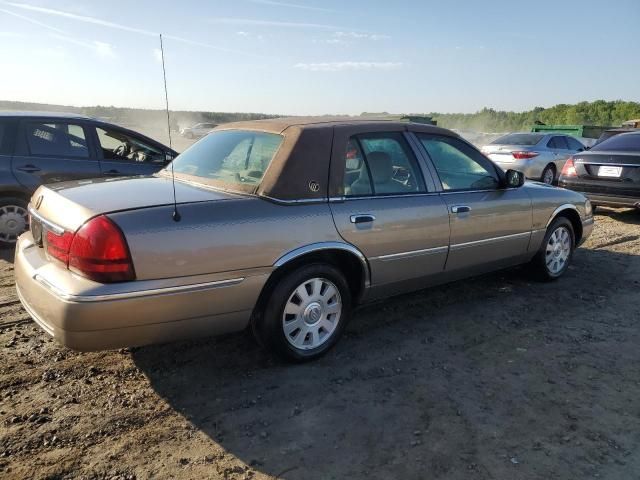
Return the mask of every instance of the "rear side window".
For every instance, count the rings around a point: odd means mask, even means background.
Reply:
[[[30,122],[26,124],[26,135],[30,153],[34,155],[63,157],[86,158],[90,157],[84,128],[80,125],[68,123],[50,123]]]
[[[602,142],[591,148],[591,151],[621,151],[640,152],[640,134],[632,133],[630,134],[622,134],[616,135]]]
[[[402,134],[398,132],[362,134],[351,138],[348,143],[345,158],[345,169],[344,186],[345,196],[391,195],[426,192],[424,180],[415,158]]]
[[[543,135],[539,134],[519,133],[512,133],[514,134],[509,134],[495,140],[490,144],[501,145],[514,145],[531,146],[535,145],[542,139]]]
[[[418,134],[418,138],[426,150],[438,173],[444,190],[477,190],[498,189],[499,183],[496,172],[489,160],[470,146],[455,138]]]
[[[14,124],[7,121],[0,121],[0,155],[11,155],[13,148],[15,133],[14,134],[15,129]]]
[[[560,136],[554,136],[548,141],[547,146],[548,148],[557,149],[568,150],[569,148],[567,142],[566,137]]]
[[[277,134],[255,131],[233,130],[220,130],[210,134],[189,148],[177,157],[173,162],[175,172],[229,184],[254,186],[260,183],[265,171],[275,155],[282,142],[282,136]]]

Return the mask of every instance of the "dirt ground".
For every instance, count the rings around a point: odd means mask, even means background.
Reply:
[[[507,479],[640,478],[640,213],[606,210],[597,215],[594,235],[578,252],[567,276],[553,284],[531,282],[524,267],[400,297],[360,309],[338,346],[318,362],[297,366],[284,365],[270,358],[245,334],[206,340],[82,355],[60,347],[30,321],[15,296],[9,252],[0,265],[0,479],[152,479],[249,478],[324,479],[336,478]]]

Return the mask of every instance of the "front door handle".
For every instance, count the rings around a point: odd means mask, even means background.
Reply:
[[[354,224],[367,223],[369,223],[375,221],[375,216],[370,214],[356,214],[350,216],[350,222]]]
[[[28,173],[32,173],[37,172],[41,170],[40,168],[30,164],[29,164],[22,167],[17,167],[17,170]]]
[[[468,206],[461,205],[459,206],[452,206],[451,208],[451,212],[454,213],[467,213],[471,211],[471,208]]]

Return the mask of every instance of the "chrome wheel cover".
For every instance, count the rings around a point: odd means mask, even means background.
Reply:
[[[545,256],[546,266],[549,272],[553,275],[559,274],[565,267],[569,259],[571,252],[571,245],[572,241],[570,233],[566,226],[560,226],[552,232],[547,243]]]
[[[554,172],[552,168],[549,168],[544,171],[542,181],[547,184],[551,185],[553,182],[555,178],[555,176]]]
[[[18,236],[28,229],[28,214],[25,208],[15,205],[7,205],[0,207],[0,241],[7,243],[15,243]]]
[[[313,278],[303,282],[291,294],[285,305],[282,317],[282,326],[285,337],[292,346],[301,350],[309,350],[319,347],[329,340],[339,324],[342,312],[342,301],[338,288],[329,280],[322,278]]]

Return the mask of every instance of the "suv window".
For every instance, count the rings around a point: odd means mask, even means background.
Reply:
[[[100,127],[96,127],[96,130],[103,158],[110,160],[119,160],[131,162],[139,162],[164,164],[166,161],[165,153],[160,149],[152,146],[136,137],[120,131],[117,129],[112,129]]]
[[[7,121],[0,121],[0,155],[9,155],[12,153],[13,139],[13,131],[12,124]]]
[[[68,123],[52,123],[30,122],[26,124],[26,133],[28,146],[31,154],[36,155],[66,157],[89,158],[89,152],[84,128],[80,125]]]
[[[569,136],[565,138],[567,142],[570,150],[579,151],[581,151],[585,149],[585,147],[581,142],[574,138]]]
[[[566,138],[563,136],[554,136],[548,141],[547,146],[548,148],[557,149],[567,150],[569,149]]]
[[[345,157],[345,171],[344,184],[345,196],[357,196],[417,193],[426,192],[425,184],[417,162],[402,134],[398,132],[364,134],[353,137],[349,140]]]
[[[491,162],[481,154],[465,143],[455,138],[443,136],[434,136],[422,134],[416,134],[426,150],[438,173],[444,190],[475,190],[496,189],[500,186],[496,171]]]

